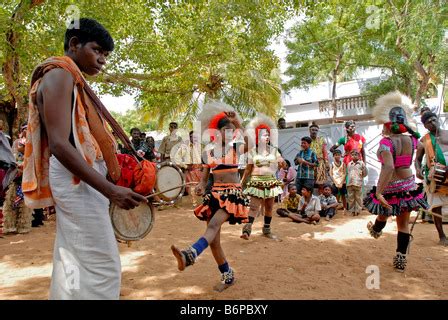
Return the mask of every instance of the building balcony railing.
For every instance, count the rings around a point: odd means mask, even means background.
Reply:
[[[366,108],[370,107],[369,96],[355,96],[351,97],[348,97],[336,99],[337,110],[340,111],[357,109],[362,108]],[[319,102],[319,112],[327,112],[332,111],[332,100],[324,100]]]

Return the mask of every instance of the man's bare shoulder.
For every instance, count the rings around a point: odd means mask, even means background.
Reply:
[[[56,68],[47,72],[42,78],[38,91],[42,92],[42,90],[51,88],[51,90],[55,90],[57,92],[63,89],[68,87],[72,87],[74,81],[72,76],[70,72],[64,69],[60,68]]]

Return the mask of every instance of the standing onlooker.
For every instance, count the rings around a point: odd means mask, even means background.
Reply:
[[[198,185],[201,180],[202,172],[201,147],[198,142],[198,139],[196,135],[194,135],[194,131],[190,131],[189,136],[189,142],[182,143],[180,147],[177,150],[174,156],[174,163],[180,167],[185,174],[186,183],[197,182]],[[187,185],[186,187],[186,191],[192,198],[192,203],[195,208],[197,205],[197,201],[195,197],[194,190],[195,186]]]
[[[3,126],[4,124],[2,120],[0,120],[0,237],[2,237],[3,231],[3,206],[6,196],[6,189],[10,182],[14,177],[16,169],[15,168],[15,158],[11,148],[10,142],[3,131]]]
[[[160,154],[155,146],[155,141],[153,137],[152,136],[148,136],[146,139],[146,144],[148,147],[148,152],[149,154],[147,159],[153,162],[160,162]]]
[[[363,161],[359,159],[360,155],[359,150],[351,150],[351,160],[347,167],[347,180],[348,202],[349,209],[353,216],[357,216],[361,212],[363,203],[362,194],[363,178],[367,176],[367,170],[366,166]]]
[[[310,137],[312,140],[310,148],[316,155],[318,160],[318,165],[315,169],[315,184],[317,185],[319,194],[323,194],[323,186],[326,182],[328,177],[327,175],[327,171],[329,168],[327,145],[324,137],[318,136],[319,128],[317,124],[314,123],[309,127]]]
[[[342,152],[337,149],[333,153],[333,158],[334,160],[330,168],[330,176],[333,182],[333,194],[339,199],[337,200],[342,200],[343,206],[343,214],[345,214],[347,207],[347,203],[346,196],[347,192],[346,183],[346,167],[345,163],[341,160]]]
[[[178,124],[176,122],[172,122],[169,124],[169,128],[170,134],[164,137],[159,148],[159,152],[161,153],[161,161],[170,161],[172,148],[177,144],[182,142],[182,138],[176,134],[178,128]]]
[[[323,194],[320,195],[319,198],[321,205],[320,217],[325,217],[325,218],[328,222],[335,215],[338,204],[336,197],[332,194],[331,186],[329,185],[324,185],[323,190]]]
[[[280,118],[278,119],[278,123],[277,125],[278,129],[286,129],[286,122],[284,118]]]
[[[135,127],[130,130],[132,146],[140,157],[151,160],[147,157],[151,155],[147,154],[149,149],[144,139],[142,141],[142,135],[141,130]],[[126,154],[133,154],[133,152],[132,151],[127,149],[127,148],[122,147],[121,152],[121,153]]]
[[[356,133],[356,123],[352,120],[348,120],[350,121],[345,122],[346,136],[340,138],[335,145],[333,145],[330,149],[331,152],[334,152],[340,145],[344,145],[344,158],[343,160],[346,165],[351,161],[351,150],[358,150],[360,153],[360,160],[365,161],[365,154],[364,145],[366,141],[365,137],[361,135]]]
[[[22,190],[22,178],[24,154],[25,149],[27,124],[23,124],[20,129],[19,138],[14,141],[12,151],[17,163],[18,172],[14,179],[10,184],[7,190],[3,210],[5,220],[4,225],[4,229],[5,233],[27,233],[31,231],[32,223],[32,211],[24,204],[24,196]]]
[[[306,136],[301,139],[301,144],[302,150],[299,151],[294,160],[294,163],[299,166],[297,168],[296,185],[298,192],[302,193],[301,192],[303,186],[307,186],[313,189],[315,180],[314,172],[314,168],[318,165],[318,160],[316,154],[310,149],[310,145],[312,141],[311,137]]]

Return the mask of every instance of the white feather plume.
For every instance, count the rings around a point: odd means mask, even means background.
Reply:
[[[242,124],[242,119],[234,109],[234,108],[227,104],[216,100],[212,100],[204,105],[202,110],[198,117],[198,121],[200,121],[201,127],[201,134],[204,134],[205,131],[208,130],[210,123],[215,116],[222,112],[235,112],[237,120]]]
[[[278,144],[278,136],[277,127],[275,123],[271,118],[266,115],[262,113],[258,113],[248,124],[246,127],[246,133],[249,139],[249,144],[255,146],[256,138],[256,130],[255,130],[259,125],[263,124],[267,125],[270,129],[270,138],[271,144],[277,146]]]
[[[389,114],[392,108],[399,106],[402,107],[406,114],[407,125],[415,131],[417,127],[412,115],[413,113],[413,106],[412,102],[410,98],[402,94],[398,91],[394,91],[386,94],[378,98],[373,109],[372,114],[375,120],[378,124],[382,124],[390,122]]]

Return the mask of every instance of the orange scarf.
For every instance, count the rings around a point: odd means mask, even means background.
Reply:
[[[31,208],[44,208],[54,204],[49,183],[49,161],[50,153],[47,133],[41,123],[37,106],[36,93],[42,78],[47,72],[55,68],[63,68],[73,75],[74,85],[75,102],[72,114],[72,131],[74,136],[75,146],[88,164],[92,167],[95,160],[105,160],[109,175],[113,182],[120,178],[120,168],[115,154],[117,149],[116,142],[104,120],[98,113],[85,90],[85,81],[79,68],[68,56],[62,57],[51,57],[38,66],[33,72],[29,97],[29,114],[25,149],[22,188],[27,206]],[[79,178],[74,176],[72,182],[76,185],[80,182]]]

